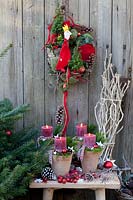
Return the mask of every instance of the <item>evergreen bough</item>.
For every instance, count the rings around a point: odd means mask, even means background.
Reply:
[[[22,117],[25,112],[29,110],[29,105],[21,105],[13,109],[12,103],[7,99],[2,100],[4,101],[0,101],[0,158],[0,200],[5,200],[14,199],[15,197],[19,197],[24,195],[27,193],[29,184],[31,180],[35,177],[40,176],[43,167],[47,164],[48,160],[47,152],[51,144],[51,141],[44,141],[38,149],[36,141],[39,134],[38,130],[30,128],[25,129],[15,133],[14,126],[14,122]],[[12,134],[10,136],[6,134],[6,130],[11,130]]]

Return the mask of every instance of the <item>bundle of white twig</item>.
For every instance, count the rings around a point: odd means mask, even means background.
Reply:
[[[113,66],[111,62],[112,57],[111,53],[108,58],[106,53],[105,61],[104,62],[104,71],[102,75],[102,87],[99,101],[96,104],[95,109],[94,107],[96,121],[98,125],[99,131],[104,133],[107,140],[107,142],[105,146],[101,155],[102,160],[104,161],[108,158],[109,159],[111,158],[113,149],[114,147],[116,136],[123,128],[123,126],[119,126],[124,116],[124,114],[122,110],[122,100],[129,86],[130,80],[126,83],[122,84],[120,81],[120,74],[117,73],[113,71]]]

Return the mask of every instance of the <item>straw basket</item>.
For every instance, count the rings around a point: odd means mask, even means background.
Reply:
[[[62,175],[63,176],[69,173],[71,163],[72,159],[72,153],[69,155],[64,155],[66,156],[62,155],[64,156],[60,155],[53,155],[52,160],[52,170],[53,168],[55,175],[56,173],[56,176]]]
[[[83,161],[82,159],[81,163],[82,167],[84,173],[88,173],[90,171],[95,171],[97,169],[98,161],[99,163],[99,158],[101,154],[101,152],[94,152],[88,151],[84,151]]]

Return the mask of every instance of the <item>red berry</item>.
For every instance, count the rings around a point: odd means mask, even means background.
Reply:
[[[43,178],[43,182],[47,183],[45,182],[47,182],[47,178]]]
[[[75,179],[78,180],[79,180],[79,176],[76,176]]]
[[[73,181],[72,177],[70,180],[71,184]]]
[[[69,178],[70,176],[69,172],[67,175],[66,173],[66,177]]]
[[[57,181],[58,179],[58,183],[62,183],[63,177],[62,176],[58,176]]]
[[[66,182],[70,182],[70,178],[65,179],[68,181]]]
[[[62,180],[63,185],[64,184],[68,181],[64,178]]]
[[[68,151],[65,149],[63,149],[62,152],[65,153]]]
[[[98,148],[99,147],[96,143],[94,146],[94,148]]]
[[[61,179],[62,179],[64,178],[60,175],[56,178]]]
[[[77,183],[77,179],[75,179],[74,178],[73,183]]]
[[[58,183],[62,183],[62,179],[58,179]]]

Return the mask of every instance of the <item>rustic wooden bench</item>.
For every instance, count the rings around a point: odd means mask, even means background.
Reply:
[[[52,200],[53,198],[53,196],[54,190],[61,189],[90,189],[95,190],[95,192],[96,200],[104,200],[106,199],[105,194],[105,189],[120,189],[120,182],[117,176],[118,175],[114,175],[114,176],[113,180],[109,180],[104,182],[101,182],[101,180],[97,179],[93,181],[90,182],[86,181],[79,181],[76,183],[67,183],[65,184],[59,183],[56,181],[49,181],[46,183],[38,183],[32,182],[29,187],[32,188],[42,188],[43,190],[43,200]]]

